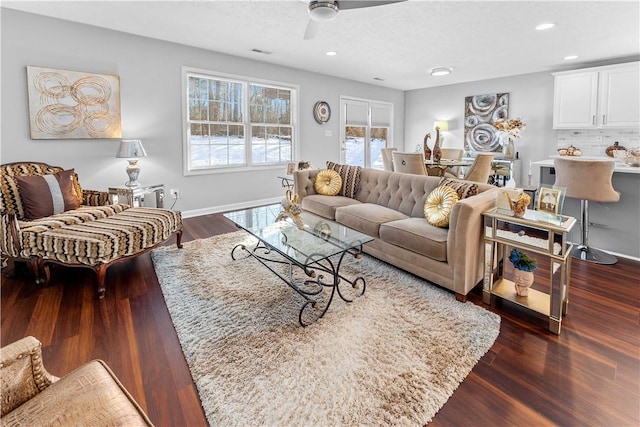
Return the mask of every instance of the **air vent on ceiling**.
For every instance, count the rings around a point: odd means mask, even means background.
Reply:
[[[259,49],[255,49],[255,48],[251,50],[253,52],[267,55],[271,55],[272,53],[273,52],[266,51]]]

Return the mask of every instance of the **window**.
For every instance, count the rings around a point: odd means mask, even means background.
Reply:
[[[343,131],[342,161],[347,164],[379,169],[383,169],[381,149],[390,146],[391,142],[390,138],[392,125],[393,105],[388,103],[348,98],[341,98],[341,105],[343,114],[341,118]]]
[[[185,174],[206,173],[218,169],[241,168],[266,165],[279,165],[292,161],[294,153],[296,131],[294,121],[296,115],[296,87],[269,83],[232,76],[216,75],[196,70],[184,69],[184,75],[186,99],[185,120]]]

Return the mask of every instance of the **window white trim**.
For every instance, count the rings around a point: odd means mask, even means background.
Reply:
[[[184,176],[250,171],[270,169],[281,169],[289,160],[283,162],[250,164],[251,146],[251,124],[249,102],[249,88],[250,84],[262,85],[279,89],[291,90],[291,98],[292,154],[292,161],[296,161],[300,149],[299,126],[299,113],[298,101],[300,85],[241,75],[225,73],[187,66],[182,66],[181,73],[182,137],[183,171]],[[239,82],[243,84],[243,124],[245,128],[245,165],[218,166],[191,169],[190,158],[189,124],[188,120],[189,112],[189,90],[188,79],[189,75],[207,78]]]

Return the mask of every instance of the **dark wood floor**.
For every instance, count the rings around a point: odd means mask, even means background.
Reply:
[[[569,311],[559,336],[546,332],[546,320],[523,312],[505,303],[492,309],[503,317],[498,340],[433,420],[435,426],[465,425],[482,426],[514,425],[523,426],[561,425],[566,426],[640,426],[640,263],[622,259],[614,266],[600,266],[577,261],[573,263]],[[107,298],[97,301],[93,272],[86,270],[57,267],[53,270],[51,284],[46,288],[35,287],[28,273],[18,271],[17,277],[3,277],[1,289],[1,346],[32,334],[43,342],[44,364],[52,374],[61,376],[95,357],[105,360],[157,426],[206,426],[206,421],[165,303],[148,253],[132,261],[115,265],[107,271]],[[210,215],[185,220],[184,242],[236,230],[234,226],[220,215]],[[480,288],[471,293],[470,303],[482,305]],[[11,266],[3,274],[11,273]]]

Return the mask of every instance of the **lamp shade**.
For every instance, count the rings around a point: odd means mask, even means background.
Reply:
[[[435,121],[434,124],[434,129],[437,128],[438,128],[442,131],[448,131],[448,121]]]
[[[144,157],[147,155],[141,140],[122,140],[117,151],[116,158],[133,158]]]

